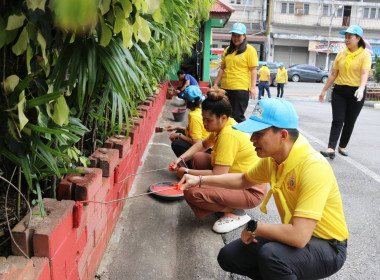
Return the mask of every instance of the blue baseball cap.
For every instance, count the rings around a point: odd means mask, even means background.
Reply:
[[[267,62],[262,62],[261,65],[263,66],[267,66]]]
[[[190,102],[194,102],[194,101],[198,96],[200,101],[201,99],[202,101],[202,92],[199,87],[194,85],[191,85],[187,87],[184,92],[183,99],[185,99],[189,101]]]
[[[281,61],[278,65],[280,68],[280,66],[284,66],[284,65]]]
[[[284,99],[266,98],[268,99],[261,99],[256,105],[249,119],[233,126],[233,128],[244,132],[250,133],[259,131],[268,128],[272,126],[280,128],[291,129],[296,129],[298,126],[298,120],[299,118],[292,104]]]
[[[361,37],[363,37],[363,30],[360,26],[356,25],[351,25],[347,30],[343,30],[338,33],[341,35],[346,35],[344,34],[349,33],[357,35]]]
[[[230,32],[231,33],[244,34],[246,34],[246,26],[242,23],[234,23],[232,26],[232,28]]]

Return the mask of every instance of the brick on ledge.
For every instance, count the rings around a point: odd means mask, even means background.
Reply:
[[[58,201],[54,199],[44,198],[43,201],[45,209],[48,215],[36,226],[33,238],[34,257],[46,257],[51,258],[61,246],[67,238],[69,238],[75,230],[73,228],[73,209],[75,202],[70,200],[66,200]]]
[[[102,181],[102,170],[98,168],[88,168],[80,167],[80,169],[83,169],[85,173],[80,175],[82,176],[70,177],[70,179],[75,185],[75,189],[74,200],[77,201],[91,200],[101,187]]]
[[[30,280],[34,279],[34,272],[33,261],[22,256],[9,256],[6,260],[0,261],[0,279],[7,279],[11,280],[15,279]]]
[[[90,156],[89,157],[91,164],[91,168],[98,168],[102,169],[103,175],[103,177],[111,177],[114,172],[115,167],[116,167],[119,156],[119,151],[115,149],[99,148]]]
[[[106,140],[104,144],[104,148],[113,149],[117,149],[119,152],[119,158],[123,158],[124,157],[129,153],[131,142],[131,138],[124,135],[113,135],[108,139]]]

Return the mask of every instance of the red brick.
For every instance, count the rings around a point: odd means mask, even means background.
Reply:
[[[57,200],[63,200],[63,199],[67,200],[74,199],[75,189],[75,188],[72,182],[68,179],[69,177],[69,176],[73,177],[76,176],[80,176],[80,174],[71,174],[68,176],[67,176],[62,180],[61,181],[57,189]]]
[[[129,152],[130,151],[131,139],[130,137],[126,137],[123,135],[114,135],[109,138],[109,139],[105,141],[104,146],[106,148],[113,149],[117,149],[119,152],[119,158],[122,158],[126,156]]]
[[[150,109],[150,107],[145,105],[140,105],[135,108],[139,111],[145,112],[145,117]]]
[[[94,245],[95,241],[94,240],[94,232],[90,232],[92,233],[88,233],[87,238],[87,242],[83,250],[79,256],[78,257],[78,268],[79,274],[82,274],[87,268],[87,263],[90,256],[94,249]],[[83,279],[82,276],[81,279]]]
[[[114,177],[110,177],[106,178],[103,178],[102,181],[102,185],[101,187],[95,195],[94,197],[94,201],[101,202],[106,202],[107,193],[113,188],[114,184]]]
[[[0,262],[0,279],[7,279],[18,270],[16,268],[12,263],[7,262],[6,258],[4,257],[3,256]]]
[[[136,144],[134,143],[138,144],[139,140],[139,136],[140,128],[139,126],[131,126],[129,130],[129,136],[131,139],[131,144]]]
[[[101,219],[99,219],[97,224],[94,230],[94,236],[95,246],[96,248],[100,240],[101,235],[105,232],[106,232],[107,224],[107,216],[105,216]]]
[[[67,278],[72,269],[73,266],[76,266],[76,233],[72,232],[68,237],[61,245],[54,255],[50,259],[50,263],[52,279],[62,279],[63,274]]]
[[[103,256],[103,254],[107,246],[108,240],[105,231],[100,238],[98,242],[98,244],[94,249],[89,258],[87,263],[88,265],[88,279],[94,279],[97,270],[101,260]]]
[[[11,274],[7,277],[4,279],[21,280],[32,280],[34,277],[34,272],[33,263],[31,259],[26,259],[25,257],[17,256],[9,256],[6,261],[6,263],[10,264],[16,268],[16,270],[11,269]]]
[[[132,125],[138,126],[142,126],[146,125],[145,120],[144,122],[145,118],[141,117],[137,118],[139,117],[132,117],[134,118],[129,118],[129,122],[130,126],[134,126]]]
[[[40,280],[51,279],[50,269],[49,260],[48,258],[44,258],[32,257],[32,259],[34,267],[34,278],[32,279],[38,280],[36,279]]]
[[[62,245],[71,233],[74,232],[73,227],[73,207],[75,203],[74,201],[65,200],[59,201],[53,199],[45,198],[43,201],[45,208],[48,214],[38,225],[35,229],[33,240],[34,256],[39,257],[47,257],[51,258]]]
[[[75,199],[76,201],[80,201],[91,200],[100,188],[101,187],[102,179],[102,170],[97,168],[85,168],[81,167],[85,172],[84,176],[71,178],[72,181],[75,185]]]
[[[68,280],[76,280],[80,279],[79,275],[78,268],[75,266],[71,271],[68,276],[67,279]]]
[[[119,151],[115,149],[99,148],[92,154],[89,158],[91,162],[91,167],[94,168],[98,168],[102,169],[103,175],[103,177],[111,177],[117,164],[117,160],[119,157]]]

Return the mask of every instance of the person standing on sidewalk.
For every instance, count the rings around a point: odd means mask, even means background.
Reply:
[[[264,88],[267,92],[268,96],[268,98],[271,98],[271,95],[269,87],[270,85],[270,71],[268,67],[266,62],[263,62],[258,73],[259,77],[259,82],[258,86],[259,90],[259,95],[258,99],[260,100],[264,95]]]
[[[284,93],[284,85],[287,84],[288,80],[287,70],[285,68],[283,63],[281,61],[278,66],[279,66],[279,68],[277,72],[275,80],[276,80],[277,84],[277,97],[282,98]]]
[[[171,125],[164,128],[165,130],[170,132],[175,130],[176,132],[170,134],[169,138],[172,142],[171,143],[171,147],[176,156],[178,157],[184,153],[193,145],[207,138],[211,134],[204,127],[203,122],[201,105],[204,98],[201,91],[199,87],[190,85],[186,88],[184,92],[183,98],[186,102],[186,106],[190,111],[188,114],[188,123],[187,127],[173,126]],[[185,162],[189,168],[192,168],[191,161]]]
[[[184,174],[201,175],[207,175],[245,172],[252,165],[259,160],[254,149],[249,140],[249,135],[231,128],[238,123],[231,117],[232,109],[224,90],[220,89],[213,89],[208,92],[207,97],[202,104],[202,112],[203,120],[206,130],[211,132],[210,136],[201,142],[196,143],[188,150],[178,158],[172,162],[173,168],[177,170],[177,175],[182,178]],[[267,192],[267,184],[257,185],[253,184],[245,190],[230,190],[204,186],[201,188],[193,188],[184,192],[184,198],[198,218],[201,218],[221,211],[224,215],[214,223],[213,230],[218,233],[224,233],[229,232],[243,225],[248,222],[250,218],[243,209],[250,209],[259,205],[264,198]],[[183,167],[178,168],[177,164],[182,160],[187,161],[192,158],[192,163],[193,169],[187,169]],[[211,155],[203,152],[213,146]]]
[[[185,89],[189,86],[191,85],[199,87],[197,80],[191,75],[190,74],[186,74],[184,70],[181,69],[177,71],[177,75],[180,81],[183,81],[182,86],[177,87],[176,93],[179,98],[183,99]]]
[[[247,172],[240,174],[227,174],[212,176],[195,176],[187,175],[179,182],[184,184],[181,189],[202,189],[204,185],[236,190],[246,189],[253,184],[259,184],[270,182],[271,188],[260,209],[266,214],[266,206],[272,194],[282,223],[278,224],[272,224],[250,220],[241,233],[241,238],[230,243],[220,250],[218,257],[218,261],[222,269],[230,272],[247,276],[253,279],[321,279],[334,274],[343,266],[347,255],[347,240],[349,236],[344,214],[339,188],[331,166],[324,157],[314,150],[304,136],[298,132],[298,116],[294,108],[287,100],[277,99],[261,99],[256,106],[250,119],[232,127],[243,132],[252,133],[251,140],[260,159]]]
[[[255,99],[256,95],[256,84],[258,60],[256,49],[250,45],[247,44],[246,31],[246,26],[241,23],[234,23],[230,32],[232,35],[229,48],[228,46],[223,53],[222,64],[215,80],[213,87],[217,89],[220,81],[222,81],[221,88],[227,91],[227,95],[232,107],[233,113],[233,117],[237,122],[241,122],[245,120],[244,114],[248,106],[249,98]]]
[[[327,151],[320,151],[323,156],[333,159],[335,156],[335,149],[340,135],[338,151],[342,156],[348,156],[348,152],[346,151],[346,147],[351,137],[356,120],[364,104],[366,93],[366,84],[368,79],[369,71],[371,67],[371,57],[368,51],[365,50],[365,43],[363,39],[363,31],[361,27],[356,25],[352,25],[346,30],[341,31],[338,33],[345,36],[346,49],[338,54],[335,60],[332,72],[319,97],[320,102],[324,102],[327,89],[335,82],[332,92],[332,98],[331,102],[332,108],[332,123]]]

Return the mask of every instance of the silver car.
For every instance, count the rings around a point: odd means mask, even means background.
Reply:
[[[297,82],[304,81],[319,82],[326,83],[328,79],[328,73],[324,71],[317,67],[311,65],[305,64],[299,64],[291,66],[287,69],[288,73],[288,78],[290,81]]]

